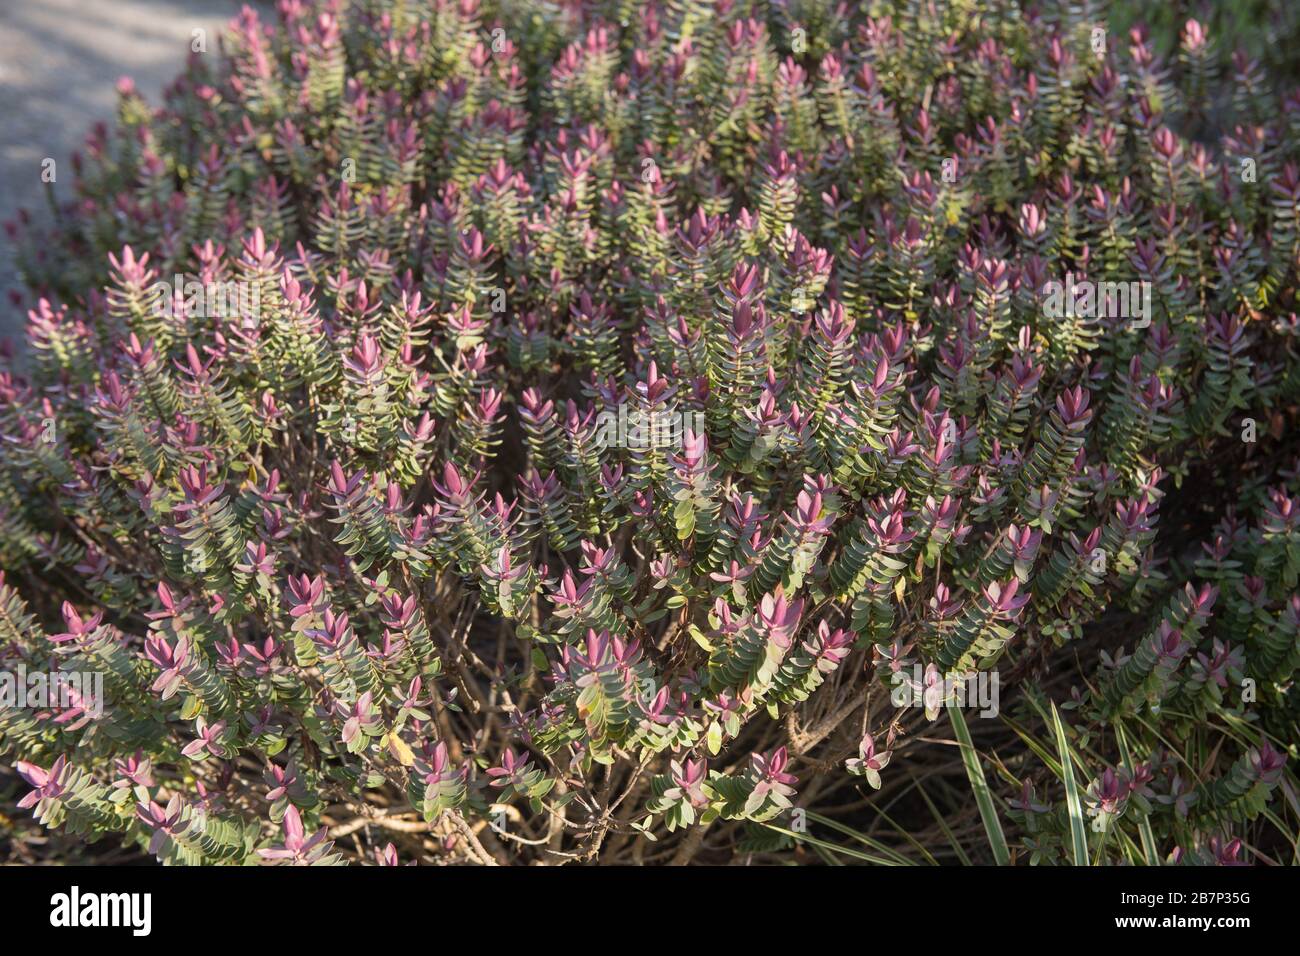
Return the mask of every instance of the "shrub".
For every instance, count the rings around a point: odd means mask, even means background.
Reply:
[[[1300,384],[1294,290],[1300,258],[1300,104],[1244,57],[1222,77],[1195,22],[1172,62],[1065,7],[1027,13],[999,0],[934,10],[910,3],[600,3],[281,1],[274,27],[245,9],[217,50],[192,60],[157,110],[123,82],[116,126],[91,135],[72,198],[49,231],[28,230],[20,262],[38,299],[28,322],[29,377],[2,372],[0,645],[10,668],[102,675],[104,694],[0,711],[0,744],[25,782],[21,801],[47,826],[145,849],[163,862],[483,862],[811,860],[1270,861],[1293,855],[1294,809],[1277,792],[1297,736],[1293,680],[1300,653],[1300,472],[1293,438]],[[1008,699],[972,731],[950,697],[996,675]],[[918,741],[946,704],[959,749]]]

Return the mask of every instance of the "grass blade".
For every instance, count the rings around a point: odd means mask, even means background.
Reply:
[[[1052,715],[1065,786],[1071,833],[1073,863],[1078,866],[1089,866],[1087,831],[1079,791],[1074,775],[1072,759],[1059,713],[1053,702],[1052,707]]]
[[[926,804],[937,824],[952,848],[961,865],[969,867],[974,865],[942,815],[922,786],[918,782],[915,789]]]
[[[1010,865],[1010,854],[994,801],[960,707],[949,705],[947,709],[953,729],[960,745],[962,758],[996,864],[1000,866]]]
[[[1153,832],[1149,820],[1143,817],[1138,824],[1138,828],[1146,864],[1152,866],[1160,866],[1160,860]],[[1131,777],[1133,773],[1133,762],[1122,724],[1116,722],[1116,729],[1121,755],[1126,769]]]
[[[917,864],[888,846],[855,829],[830,818],[808,811],[806,815],[808,820],[836,831],[864,844],[869,848],[893,860],[899,865],[912,866]]]
[[[798,842],[806,844],[818,851],[828,851],[868,863],[883,866],[894,866],[898,865],[891,859],[859,851],[852,848],[838,845],[813,837],[805,833],[801,833],[767,822],[760,824],[768,829],[788,836]]]
[[[905,828],[899,825],[885,810],[880,808],[872,801],[868,799],[867,804],[873,812],[880,816],[898,834],[923,856],[928,864],[934,866],[941,865],[926,846],[921,843]],[[920,789],[915,778],[911,776],[909,785],[902,792],[890,805],[892,805],[914,789],[919,791]]]

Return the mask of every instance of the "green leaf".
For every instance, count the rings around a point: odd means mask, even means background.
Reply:
[[[849,847],[838,845],[821,840],[804,833],[798,833],[787,828],[763,821],[761,825],[772,831],[783,834],[801,843],[868,863],[883,866],[896,866],[901,864],[888,857],[870,854]]]
[[[690,537],[695,527],[695,514],[690,501],[681,501],[676,506],[674,510],[675,525],[678,538],[684,540]]]
[[[1138,828],[1146,864],[1152,866],[1159,866],[1161,862],[1156,843],[1149,819],[1143,815],[1138,824]],[[1122,725],[1116,722],[1116,731],[1122,759],[1126,770],[1131,774],[1133,770],[1133,762]]]
[[[945,820],[944,815],[935,805],[923,787],[913,778],[916,791],[922,798],[939,828],[943,833],[962,866],[972,866],[973,863]]]
[[[913,866],[917,864],[897,851],[863,833],[837,821],[808,810],[807,815],[808,820],[833,829],[863,844],[887,857],[896,865]]]
[[[697,625],[691,624],[688,627],[688,633],[697,644],[707,652],[712,652],[714,647]]]
[[[949,704],[948,709],[949,717],[960,745],[962,758],[978,807],[996,864],[1000,866],[1010,865],[1010,856],[1008,846],[1000,822],[992,794],[987,782],[960,707]]]
[[[722,729],[718,723],[715,721],[710,724],[707,734],[707,745],[711,755],[715,755],[720,751],[722,743]]]
[[[1058,752],[1060,756],[1063,776],[1065,784],[1071,834],[1073,864],[1079,866],[1089,866],[1089,860],[1086,828],[1079,791],[1074,775],[1072,757],[1055,703],[1052,703],[1052,712]]]

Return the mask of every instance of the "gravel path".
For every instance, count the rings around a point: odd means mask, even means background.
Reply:
[[[161,90],[180,72],[188,55],[194,28],[207,29],[208,49],[215,53],[220,29],[243,5],[237,0],[0,0],[0,221],[11,220],[22,206],[39,216],[48,215],[41,178],[42,159],[49,156],[57,162],[56,192],[66,198],[72,178],[69,158],[95,122],[112,118],[116,101],[115,83],[120,76],[131,76],[150,103],[160,103]],[[9,290],[18,286],[10,243],[0,232],[0,335],[19,339],[28,302],[17,308],[10,301]]]

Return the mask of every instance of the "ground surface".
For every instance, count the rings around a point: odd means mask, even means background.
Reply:
[[[70,153],[79,148],[93,123],[113,117],[117,78],[130,75],[150,103],[159,103],[161,91],[182,69],[195,28],[207,29],[208,49],[215,53],[219,28],[241,9],[239,0],[0,0],[0,221],[11,220],[22,206],[41,216],[48,215],[41,178],[42,159],[49,157],[56,161],[56,192],[66,198],[71,182]],[[15,308],[8,293],[18,285],[9,241],[0,233],[0,335],[18,339],[28,303]]]

